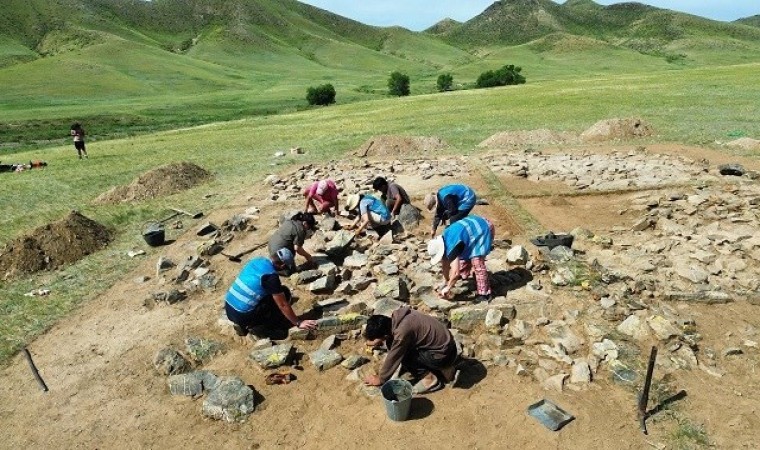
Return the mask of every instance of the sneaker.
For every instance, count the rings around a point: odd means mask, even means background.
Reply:
[[[233,328],[237,335],[238,336],[243,337],[247,335],[248,333],[248,331],[244,329],[239,325],[237,324],[233,324]]]
[[[493,299],[493,295],[492,294],[488,294],[486,295],[478,295],[475,300],[476,303],[480,303],[484,302],[488,303],[489,302]]]

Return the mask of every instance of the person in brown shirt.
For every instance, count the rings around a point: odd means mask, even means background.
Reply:
[[[389,350],[379,375],[372,375],[365,378],[365,384],[372,386],[380,386],[391,378],[401,364],[402,369],[410,372],[418,382],[414,387],[414,394],[430,393],[443,388],[444,383],[455,381],[458,355],[455,340],[445,325],[435,318],[406,307],[402,307],[393,312],[392,316],[373,315],[368,319],[364,335],[368,346],[379,346],[384,343]]]

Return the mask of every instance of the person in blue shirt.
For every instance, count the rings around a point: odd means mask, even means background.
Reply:
[[[358,235],[369,226],[377,232],[381,237],[391,230],[390,222],[391,220],[391,214],[384,202],[374,196],[362,194],[355,194],[350,196],[347,202],[346,210],[351,211],[358,211],[358,215],[355,221],[348,228],[356,230],[354,234]]]
[[[468,216],[476,204],[477,197],[475,191],[468,186],[460,184],[445,185],[435,193],[428,194],[424,200],[425,207],[430,211],[435,210],[431,234],[431,238],[435,237],[438,226],[443,222],[448,222],[452,224]]]
[[[282,248],[269,258],[263,257],[255,257],[248,262],[225,295],[225,309],[228,319],[233,322],[236,333],[240,336],[244,336],[251,332],[257,335],[278,339],[286,337],[288,329],[294,325],[302,329],[314,329],[317,325],[315,320],[301,320],[291,308],[292,296],[290,290],[281,284],[277,271],[295,265],[293,252],[286,248]]]
[[[491,301],[492,293],[485,261],[486,256],[491,252],[495,233],[494,226],[486,219],[475,215],[471,215],[452,224],[444,230],[441,236],[433,239],[428,243],[428,253],[431,258],[431,265],[441,263],[445,284],[437,293],[443,298],[450,298],[452,289],[459,278],[468,279],[474,271],[477,289],[477,301]]]

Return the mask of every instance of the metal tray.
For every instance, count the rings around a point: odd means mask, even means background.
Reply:
[[[576,418],[552,402],[544,399],[528,407],[527,412],[530,416],[534,417],[546,427],[553,431],[558,431]]]

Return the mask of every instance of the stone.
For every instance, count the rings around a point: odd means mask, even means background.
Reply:
[[[558,263],[562,263],[570,261],[574,258],[574,252],[571,248],[564,246],[558,246],[551,249],[549,253],[549,258],[553,261]]]
[[[571,370],[570,383],[577,384],[586,384],[591,382],[591,372],[589,364],[585,360],[581,359],[576,359],[574,362]]]
[[[423,217],[420,209],[410,204],[403,204],[400,209],[397,218],[398,221],[406,232],[411,232],[418,228],[421,221],[423,221]]]
[[[567,325],[557,324],[552,324],[546,327],[547,332],[551,338],[552,342],[556,345],[561,345],[564,350],[569,354],[573,354],[580,350],[584,342],[584,340],[572,331]]]
[[[613,298],[609,297],[604,297],[600,299],[600,306],[605,309],[609,309],[615,306],[616,302]]]
[[[219,228],[218,226],[210,222],[205,223],[199,227],[196,233],[197,236],[205,236],[214,232],[218,230]]]
[[[153,362],[154,367],[157,373],[165,376],[181,374],[188,371],[191,366],[190,362],[174,349],[168,348],[163,348],[155,356]]]
[[[527,264],[530,259],[530,253],[522,246],[518,245],[513,247],[507,252],[506,259],[507,263],[514,265],[518,265],[523,266]]]
[[[530,326],[524,321],[519,319],[515,319],[509,323],[509,331],[512,337],[523,340],[529,336],[531,332]]]
[[[308,354],[310,360],[317,370],[322,371],[327,370],[339,364],[343,359],[341,354],[333,350],[326,350],[322,348]]]
[[[264,369],[272,369],[286,364],[292,353],[293,349],[293,344],[287,343],[252,351],[249,356],[250,359],[259,364],[260,367]]]
[[[456,307],[457,307],[457,303],[446,300],[441,298],[437,295],[430,292],[428,292],[419,296],[423,304],[424,304],[433,310],[444,311],[448,311]]]
[[[358,269],[366,267],[368,263],[368,258],[365,254],[355,251],[351,255],[345,258],[343,262],[343,266],[347,268]]]
[[[324,273],[320,270],[307,270],[305,271],[299,272],[293,275],[296,284],[301,285],[310,283],[322,277]]]
[[[328,298],[330,299],[318,300],[317,305],[321,311],[325,314],[332,314],[349,305],[349,302],[344,298]]]
[[[320,293],[328,293],[334,290],[337,284],[335,275],[329,275],[320,278],[312,282],[309,286],[308,290],[313,293],[319,294]]]
[[[503,317],[503,311],[496,309],[489,309],[486,315],[485,320],[485,327],[488,329],[500,328],[502,323]]]
[[[279,176],[272,174],[266,177],[264,181],[267,185],[273,186],[279,182],[280,180]]]
[[[529,373],[527,370],[523,365],[518,363],[516,368],[515,373],[516,375],[524,377],[529,375]]]
[[[339,341],[336,335],[334,334],[329,336],[321,343],[319,348],[323,350],[331,350],[339,345]]]
[[[388,245],[393,244],[393,235],[392,231],[388,231],[378,240],[378,244],[383,245]]]
[[[360,355],[353,354],[353,355],[348,356],[345,360],[341,362],[341,366],[347,369],[352,371],[369,362],[370,360],[364,356]]]
[[[188,337],[185,342],[187,353],[195,362],[205,363],[209,361],[217,354],[223,351],[224,347],[222,343],[206,339],[195,337]]]
[[[649,339],[649,328],[641,318],[635,315],[630,315],[616,328],[618,332],[631,337],[639,341],[643,341]]]
[[[552,273],[551,277],[551,281],[553,285],[560,286],[566,286],[575,283],[576,277],[574,273],[568,267],[564,266],[560,266]]]
[[[203,402],[202,408],[202,412],[204,416],[217,420],[221,420],[230,423],[245,421],[255,409],[255,402],[254,391],[241,380],[236,377],[225,377],[220,379],[215,389],[213,389]]]
[[[325,231],[333,231],[340,228],[340,226],[337,220],[331,217],[326,217],[320,221],[319,226],[320,230]]]
[[[373,314],[378,315],[382,315],[390,317],[393,312],[399,308],[403,306],[408,306],[404,303],[396,300],[385,298],[376,301],[373,307]]]
[[[145,255],[147,253],[143,250],[139,250],[133,251],[135,250],[131,251],[128,251],[127,253],[128,257],[133,258],[137,256]]]
[[[374,294],[375,298],[391,298],[397,300],[406,300],[410,297],[406,283],[400,277],[392,277],[378,284],[375,289]]]
[[[161,273],[162,273],[174,267],[175,267],[175,263],[171,260],[163,256],[160,256],[157,261],[156,266],[156,278],[160,277]]]
[[[252,346],[252,350],[260,350],[272,347],[273,343],[270,338],[265,338],[261,339],[256,339]]]
[[[664,297],[667,300],[688,302],[691,303],[718,304],[724,304],[734,301],[730,294],[720,291],[702,291],[692,292],[670,291],[666,291]]]
[[[134,278],[133,281],[136,284],[143,284],[150,280],[150,277],[146,276],[142,275],[144,276],[139,276]]]
[[[343,253],[354,238],[354,232],[347,230],[339,230],[336,234],[331,241],[327,244],[326,249],[327,254],[334,254]]]
[[[741,348],[737,347],[730,347],[725,349],[722,353],[723,357],[742,355],[744,352]]]
[[[178,395],[196,397],[200,395],[205,391],[210,391],[216,388],[219,383],[219,377],[208,371],[196,371],[185,374],[173,375],[168,378],[168,384],[171,395]]]
[[[562,392],[564,387],[565,382],[569,375],[562,373],[560,374],[548,377],[542,384],[544,389],[558,392]]]
[[[381,273],[387,276],[394,276],[399,274],[399,269],[398,265],[391,263],[386,263],[388,264],[383,264],[374,268],[377,270]]]
[[[646,217],[648,218],[643,218],[636,221],[632,227],[632,231],[640,232],[653,227],[655,223],[653,219]]]
[[[473,331],[484,326],[486,317],[490,309],[497,309],[501,311],[503,316],[507,320],[511,320],[515,317],[516,311],[513,305],[505,304],[500,305],[490,305],[491,307],[478,305],[461,307],[451,310],[449,314],[449,318],[451,322],[451,327],[466,332]]]
[[[709,273],[703,269],[693,264],[674,262],[674,267],[676,274],[685,279],[695,284],[702,284],[707,282],[709,275]]]
[[[678,328],[670,321],[662,316],[658,315],[654,315],[647,318],[647,322],[657,338],[662,341],[665,341],[682,334]]]
[[[289,338],[292,340],[304,340],[319,336],[326,337],[332,334],[338,334],[360,328],[367,320],[369,317],[355,313],[350,313],[324,317],[317,320],[317,325],[315,330],[303,330],[297,327],[292,327],[289,331]]]
[[[727,164],[719,165],[718,168],[719,173],[724,176],[742,176],[748,171],[740,164],[733,164]]]
[[[604,339],[602,342],[592,343],[592,354],[597,357],[601,361],[605,361],[610,362],[618,359],[619,354],[619,350],[617,345],[612,341],[608,339]]]

